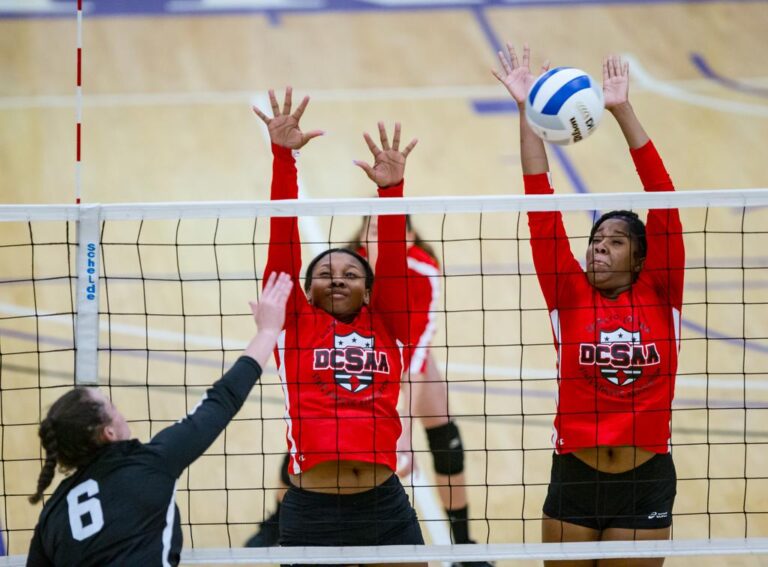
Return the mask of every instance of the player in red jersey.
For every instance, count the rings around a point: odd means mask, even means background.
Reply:
[[[459,429],[449,415],[447,382],[439,370],[430,349],[437,327],[436,319],[440,290],[440,266],[434,251],[412,226],[410,217],[406,215],[406,231],[408,274],[408,311],[412,346],[409,358],[411,362],[402,382],[403,431],[398,441],[398,475],[404,477],[411,473],[413,468],[413,455],[411,449],[411,418],[419,418],[426,431],[440,498],[450,522],[452,541],[459,544],[472,543],[469,535],[466,481],[464,474],[464,451]],[[375,266],[378,258],[378,220],[367,216],[354,239],[347,247],[365,257]],[[257,547],[275,545],[278,539],[277,526],[283,494],[289,483],[286,472],[281,478],[282,485],[275,513],[261,524],[259,531],[248,540],[246,546]],[[455,567],[486,567],[492,564],[486,562],[453,563]]]
[[[671,411],[679,346],[684,270],[684,247],[678,210],[649,210],[646,225],[631,211],[613,211],[602,216],[592,227],[586,257],[586,273],[575,259],[559,212],[528,213],[534,264],[549,311],[558,357],[558,403],[553,440],[555,445],[550,485],[544,506],[543,537],[544,542],[651,539],[667,539],[670,535],[676,484],[675,468],[669,453]],[[636,116],[628,99],[629,69],[618,57],[608,56],[603,63],[603,87],[606,109],[614,116],[628,144],[645,191],[673,191],[673,185],[654,146]],[[493,74],[505,85],[519,106],[522,165],[526,194],[552,194],[545,146],[522,117],[527,93],[535,78],[529,69],[530,51],[525,46],[521,63],[510,45],[507,54],[499,53],[502,70]],[[664,558],[601,560],[600,565],[659,566]],[[595,565],[595,561],[557,562],[557,565]]]
[[[290,487],[283,499],[279,519],[281,546],[423,544],[417,517],[396,474],[396,445],[401,429],[397,406],[402,372],[407,362],[407,347],[410,343],[407,308],[407,274],[404,215],[390,215],[381,218],[381,237],[375,288],[373,271],[366,260],[349,249],[331,249],[316,256],[307,267],[303,294],[296,285],[286,308],[286,322],[275,353],[286,398],[286,413]],[[273,200],[297,198],[298,188],[294,153],[322,131],[302,132],[298,123],[309,101],[306,96],[292,114],[291,88],[287,88],[282,111],[272,90],[269,94],[273,118],[254,108],[269,130],[274,158],[271,196]],[[405,162],[417,140],[400,150],[400,125],[396,123],[391,146],[383,123],[379,123],[380,149],[366,133],[365,138],[375,163],[355,162],[378,185],[380,198],[402,197]],[[272,217],[270,227],[270,242],[265,276],[274,271],[287,272],[297,283],[301,265],[301,245],[296,217]]]

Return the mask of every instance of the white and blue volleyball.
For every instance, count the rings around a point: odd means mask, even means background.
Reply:
[[[598,126],[604,110],[604,101],[602,89],[588,74],[579,69],[567,67],[559,67],[550,70],[541,75],[532,86],[527,97],[526,118],[533,131],[544,140],[561,145],[573,144],[588,137]]]

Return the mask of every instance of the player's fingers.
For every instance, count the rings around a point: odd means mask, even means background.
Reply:
[[[512,70],[511,64],[504,52],[500,50],[498,53],[498,57],[503,70],[506,74],[510,74]],[[494,70],[494,74],[501,80],[497,73]]]
[[[325,132],[320,130],[314,130],[316,131],[311,131],[307,133],[303,134],[302,141],[302,146],[308,142],[312,139],[323,135],[325,134]]]
[[[262,300],[269,297],[271,294],[275,285],[275,281],[277,280],[278,274],[277,272],[271,272],[268,277],[262,291]]]
[[[401,125],[398,121],[395,124],[392,145],[392,149],[396,151],[399,150],[400,139],[401,135]]]
[[[269,89],[268,93],[271,106],[274,118],[280,115],[279,105],[274,91],[273,89]]]
[[[369,178],[373,178],[374,173],[373,169],[367,162],[356,160],[352,162],[357,166],[364,170],[364,171],[368,176]]]
[[[292,116],[298,121],[300,120],[304,112],[307,107],[310,97],[309,96],[305,96],[297,108],[294,112]]]
[[[374,156],[377,156],[381,151],[376,145],[373,141],[371,137],[368,133],[364,133],[364,138],[369,149]]]
[[[408,156],[418,143],[418,139],[414,138],[406,147],[402,152],[402,155],[407,158]]]
[[[387,135],[385,126],[383,121],[378,122],[378,127],[382,149],[386,151],[390,150],[389,140]]]
[[[283,109],[283,115],[290,115],[291,111],[292,103],[292,86],[287,86],[286,88]]]
[[[254,113],[266,124],[268,125],[271,120],[271,119],[266,116],[260,109],[255,106],[252,107]]]
[[[514,46],[509,43],[506,44],[512,69],[516,69],[519,65],[517,54]]]
[[[276,294],[275,300],[280,306],[285,304],[293,286],[293,281],[289,274],[285,273],[281,273],[278,278],[275,284]]]

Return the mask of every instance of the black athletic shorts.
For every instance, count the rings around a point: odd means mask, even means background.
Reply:
[[[397,475],[393,474],[388,480],[371,490],[356,494],[342,495],[318,493],[290,486],[282,502],[280,510],[280,546],[363,546],[425,544],[416,514]]]
[[[672,510],[676,492],[676,474],[672,456],[668,453],[656,455],[641,465],[631,470],[616,474],[598,472],[572,454],[553,454],[551,477],[543,512],[551,518],[597,530],[612,528],[639,529],[656,529],[669,527],[672,523]]]

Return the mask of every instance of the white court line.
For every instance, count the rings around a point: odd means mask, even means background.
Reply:
[[[311,93],[312,101],[335,102],[375,101],[435,99],[496,98],[505,96],[503,90],[495,86],[446,86],[442,87],[406,87],[359,89],[316,89],[310,88],[294,89],[294,97],[299,93]],[[270,107],[266,96],[249,91],[204,91],[198,92],[134,93],[92,94],[84,96],[84,102],[89,108],[101,107],[108,108],[122,106],[157,106],[193,104],[209,105],[220,104],[260,104],[267,103],[263,110],[268,111]],[[74,96],[56,95],[38,95],[36,96],[22,96],[0,97],[0,110],[11,109],[65,107],[74,107]]]
[[[630,64],[630,73],[639,83],[646,90],[659,94],[671,99],[678,100],[696,106],[712,109],[718,111],[764,117],[768,117],[768,106],[725,100],[715,97],[697,94],[683,88],[668,81],[664,81],[654,78],[647,72],[634,55],[630,54],[622,55]]]
[[[509,96],[498,86],[488,85],[443,86],[348,89],[317,89],[310,86],[298,89],[294,92],[311,94],[313,102],[354,102],[408,100],[461,99],[504,99]],[[136,93],[88,94],[83,97],[84,105],[89,108],[105,108],[135,106],[157,106],[247,104],[267,98],[250,91],[200,91],[194,92]],[[650,76],[642,67],[633,55],[629,54],[625,58],[631,62],[632,73],[639,83],[636,90],[655,92],[688,102],[694,99],[718,109],[725,109],[731,104],[716,98],[695,94],[689,91],[712,86],[712,81],[705,79],[694,79],[661,81]],[[43,108],[68,108],[76,106],[74,96],[69,95],[0,96],[0,110]],[[740,112],[755,110],[759,115],[767,110],[765,106],[734,103],[733,108],[741,108]],[[768,78],[750,78],[750,82],[756,84],[768,83]]]
[[[110,323],[109,328],[110,333],[136,337],[147,337],[156,340],[182,344],[182,342],[188,347],[193,347],[232,350],[243,350],[247,345],[247,341],[239,340],[224,340],[211,336],[167,331],[120,323]],[[544,384],[546,380],[555,378],[554,369],[522,368],[511,366],[482,365],[470,363],[451,362],[447,365],[442,361],[436,361],[440,371],[461,375],[481,376],[514,380],[539,379]],[[13,304],[0,303],[0,316],[40,317],[47,323],[52,323],[72,328],[72,317],[67,315],[54,315],[44,312],[35,313],[34,309]],[[692,387],[707,387],[716,389],[741,391],[744,387],[743,381],[708,377],[702,374],[677,377],[677,384]],[[747,384],[750,390],[768,390],[768,384],[761,380],[756,379]],[[531,387],[530,383],[525,387]]]

